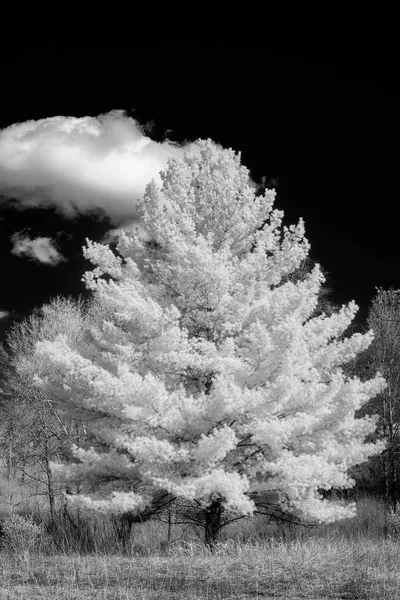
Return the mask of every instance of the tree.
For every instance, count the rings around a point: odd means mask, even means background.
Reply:
[[[321,314],[325,314],[329,316],[337,312],[340,308],[340,306],[334,303],[331,298],[332,288],[325,283],[329,275],[328,272],[319,265],[319,268],[324,278],[318,291],[318,301],[315,309],[311,316],[311,317],[320,316]],[[308,256],[307,256],[294,271],[288,274],[281,280],[280,285],[286,282],[290,281],[294,283],[305,280],[317,263]]]
[[[212,547],[222,527],[232,518],[258,513],[297,515],[302,520],[330,521],[354,515],[355,507],[325,500],[320,491],[354,485],[346,470],[382,449],[382,444],[364,443],[365,436],[375,428],[374,418],[354,419],[355,411],[385,386],[380,374],[365,382],[345,376],[340,366],[370,345],[373,333],[340,339],[358,310],[353,302],[334,314],[313,316],[324,277],[317,265],[305,276],[292,281],[287,276],[297,270],[310,251],[302,221],[287,228],[282,225],[283,213],[273,208],[275,192],[268,190],[257,196],[248,171],[233,150],[224,150],[209,140],[198,142],[195,151],[187,151],[183,159],[171,158],[162,176],[162,190],[152,181],[138,207],[141,225],[152,240],[144,241],[138,228],[122,233],[115,253],[107,246],[87,240],[84,254],[96,267],[85,275],[83,280],[109,316],[89,330],[93,342],[80,352],[71,347],[65,336],[36,344],[37,351],[54,369],[39,381],[73,417],[89,419],[97,442],[90,447],[74,446],[75,465],[55,465],[59,478],[80,477],[93,485],[94,494],[73,496],[70,501],[99,510],[138,514],[151,504],[155,491],[192,503],[205,529],[205,542]]]
[[[35,352],[35,343],[41,340],[53,340],[60,334],[65,335],[70,345],[75,347],[84,340],[85,322],[87,310],[83,301],[57,297],[23,321],[14,325],[7,334],[4,345],[0,349],[2,428],[2,445],[8,468],[13,465],[21,480],[29,484],[33,482],[45,487],[52,519],[54,516],[56,492],[50,461],[68,457],[70,443],[83,435],[84,427],[81,423],[75,422],[71,424],[64,422],[62,413],[55,406],[50,395],[34,384],[34,377],[50,370],[46,359]]]
[[[378,419],[375,437],[385,441],[386,446],[381,456],[381,468],[384,476],[385,492],[386,499],[396,509],[398,502],[398,459],[400,451],[400,311],[400,291],[392,288],[388,290],[378,289],[370,305],[367,323],[374,333],[374,340],[368,349],[360,355],[356,361],[355,370],[361,377],[368,378],[371,372],[378,369],[386,379],[388,385],[362,409],[362,413],[366,410],[377,415]]]

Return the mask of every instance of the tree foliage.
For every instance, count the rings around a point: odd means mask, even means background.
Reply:
[[[53,368],[36,379],[73,418],[89,419],[94,437],[93,446],[75,445],[73,452],[76,463],[53,465],[60,479],[81,478],[95,493],[75,496],[71,501],[100,510],[134,514],[146,510],[157,491],[187,501],[203,513],[208,543],[217,537],[224,515],[247,515],[268,509],[295,514],[300,518],[329,521],[352,515],[355,508],[324,500],[320,490],[353,486],[347,469],[382,450],[382,444],[364,443],[365,436],[375,428],[374,418],[355,419],[355,411],[385,386],[379,374],[367,381],[345,375],[341,366],[370,345],[373,333],[343,336],[358,309],[353,302],[330,315],[315,313],[324,278],[318,265],[300,277],[290,277],[308,257],[309,248],[302,219],[297,225],[283,226],[283,212],[274,209],[275,191],[267,190],[259,196],[239,155],[208,140],[197,142],[197,150],[186,152],[183,159],[172,158],[162,176],[162,189],[151,181],[139,206],[140,223],[152,240],[149,244],[136,229],[121,233],[115,253],[109,246],[87,240],[84,254],[95,266],[83,279],[104,312],[97,325],[89,327],[90,344],[75,349],[65,335],[36,344],[37,353]]]

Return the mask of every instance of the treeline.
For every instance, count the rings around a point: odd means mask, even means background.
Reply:
[[[351,470],[358,489],[378,494],[384,497],[395,510],[399,500],[399,463],[400,441],[399,429],[400,421],[400,290],[388,289],[390,290],[376,289],[376,296],[372,299],[365,329],[372,329],[374,333],[374,339],[369,348],[357,356],[355,360],[348,366],[348,370],[363,379],[367,379],[373,373],[379,371],[386,380],[387,386],[381,393],[364,404],[358,412],[359,416],[370,414],[377,416],[377,426],[372,438],[383,440],[387,446],[381,454],[370,458],[368,462],[359,465]]]

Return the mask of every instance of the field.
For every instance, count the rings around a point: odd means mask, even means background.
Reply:
[[[104,546],[110,533],[104,527],[98,530],[97,548],[95,552],[79,553],[73,550],[73,539],[62,552],[34,552],[22,547],[13,551],[4,549],[0,555],[0,598],[31,600],[42,599],[95,600],[232,599],[268,598],[283,599],[372,599],[389,600],[400,599],[400,553],[395,531],[388,530],[382,502],[369,498],[359,501],[359,513],[356,518],[309,530],[292,526],[284,529],[266,524],[257,519],[250,521],[239,521],[228,528],[215,552],[211,554],[193,532],[176,527],[169,548],[165,547],[166,524],[153,522],[135,526],[129,552],[105,552]],[[71,532],[64,532],[67,539]]]

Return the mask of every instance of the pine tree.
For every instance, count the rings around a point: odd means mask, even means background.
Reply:
[[[60,478],[79,477],[95,492],[73,497],[71,501],[100,510],[137,514],[146,510],[157,492],[188,501],[201,512],[206,544],[213,545],[228,516],[252,515],[255,511],[295,515],[304,520],[330,521],[354,515],[355,506],[324,500],[321,491],[354,485],[346,470],[382,449],[382,444],[364,443],[365,436],[375,428],[374,418],[355,419],[354,412],[385,385],[379,374],[365,382],[345,376],[341,366],[370,345],[373,334],[343,336],[358,309],[353,302],[333,314],[314,316],[324,278],[317,264],[305,277],[290,279],[309,253],[303,221],[289,227],[282,226],[283,212],[274,209],[275,191],[267,190],[260,196],[235,151],[223,149],[210,140],[199,140],[195,150],[187,151],[183,159],[171,158],[162,176],[162,189],[152,180],[138,206],[141,226],[149,235],[144,239],[138,228],[121,234],[116,250],[88,240],[83,254],[96,266],[83,279],[105,313],[98,326],[90,328],[91,342],[78,353],[61,334],[56,341],[37,343],[37,350],[53,367],[51,374],[40,379],[74,418],[90,419],[96,442],[92,447],[74,447],[74,465],[53,465]]]

